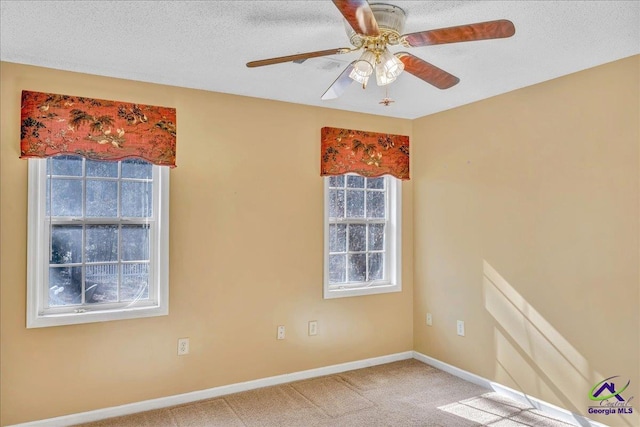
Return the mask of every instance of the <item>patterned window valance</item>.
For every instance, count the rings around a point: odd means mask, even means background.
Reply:
[[[395,135],[337,128],[325,127],[321,129],[321,176],[338,175],[351,172],[367,177],[376,177],[387,174],[394,176],[399,179],[409,180],[409,136]]]
[[[175,167],[176,147],[176,109],[170,108],[88,98],[83,97],[23,91],[21,109],[21,158],[41,158],[64,154],[78,155],[93,160],[121,160],[127,158],[141,158],[154,164]]]

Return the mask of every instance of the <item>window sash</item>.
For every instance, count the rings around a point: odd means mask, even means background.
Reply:
[[[349,245],[350,241],[349,232],[346,232],[345,241],[345,251],[332,251],[327,247],[328,256],[335,255],[345,255],[345,276],[347,280],[344,282],[332,282],[327,278],[329,289],[339,289],[347,287],[359,287],[377,285],[383,285],[390,282],[389,274],[390,268],[389,264],[391,261],[387,255],[390,251],[389,245],[391,244],[387,230],[389,226],[389,221],[385,219],[365,220],[358,220],[354,221],[348,220],[339,220],[329,219],[329,226],[334,225],[347,225],[347,231],[349,225],[362,225],[367,226],[371,224],[380,224],[385,226],[384,241],[383,248],[378,250],[369,249],[369,236],[368,227],[365,231],[365,250],[362,251],[350,250]],[[369,278],[369,254],[377,254],[379,253],[383,254],[383,277],[379,279],[360,281],[355,281],[349,280],[349,255],[366,255],[365,266],[365,277]]]
[[[142,307],[153,306],[157,304],[158,290],[154,283],[156,283],[155,271],[153,267],[156,263],[153,248],[156,241],[156,229],[154,221],[106,221],[92,220],[88,221],[50,220],[44,220],[43,226],[46,240],[43,250],[49,251],[49,262],[42,278],[41,295],[43,305],[39,311],[40,315],[63,313],[71,311],[81,311],[110,310],[127,307]],[[82,250],[85,251],[86,243],[86,225],[118,225],[118,256],[116,261],[102,261],[88,262],[84,256],[81,261],[61,264],[52,263],[50,258],[51,244],[51,228],[57,225],[73,225],[82,227]],[[51,305],[50,297],[50,274],[48,270],[52,267],[62,268],[73,267],[81,267],[81,302],[76,304],[66,304],[62,306]],[[117,289],[118,301],[110,302],[90,303],[86,302],[86,285],[87,267],[103,266],[101,265],[110,265],[117,266]],[[149,225],[149,260],[123,260],[121,237],[122,225]],[[123,276],[122,265],[139,265],[148,264],[148,297],[143,300],[121,301],[120,296],[123,283]]]

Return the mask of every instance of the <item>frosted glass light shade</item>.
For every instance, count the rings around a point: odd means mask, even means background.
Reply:
[[[378,86],[383,86],[391,83],[395,81],[396,77],[391,76],[386,73],[383,64],[378,64],[376,67],[376,82]]]
[[[374,65],[376,62],[376,57],[374,53],[370,51],[366,50],[359,59],[355,62],[354,67],[349,76],[349,77],[358,82],[362,84],[366,84],[370,75],[373,74],[374,69]]]
[[[366,86],[370,76],[365,76],[358,73],[357,73],[355,68],[354,68],[349,75],[350,78],[359,83]]]
[[[381,57],[381,62],[383,65],[387,74],[391,76],[396,77],[400,75],[404,69],[404,63],[401,61],[387,49],[385,49]]]
[[[376,67],[376,80],[378,85],[381,86],[391,83],[401,74],[404,69],[404,64],[386,48],[381,55],[380,62]]]

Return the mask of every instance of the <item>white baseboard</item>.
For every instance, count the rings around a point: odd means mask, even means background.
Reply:
[[[146,411],[158,409],[250,390],[328,375],[414,358],[414,351],[405,352],[345,363],[275,376],[187,393],[101,409],[19,424],[6,427],[49,427],[54,426],[61,427],[90,422]]]
[[[550,416],[578,426],[587,427],[607,427],[606,425],[590,420],[584,417],[515,390],[415,351],[408,351],[399,353],[367,359],[296,372],[192,392],[80,413],[8,426],[6,427],[48,427],[53,425],[61,427],[90,422],[183,404],[264,387],[276,385],[349,371],[413,358],[467,381],[486,388],[517,401],[530,405]]]
[[[608,427],[605,425],[597,422],[580,415],[527,395],[521,392],[489,380],[436,359],[414,351],[413,358],[467,381],[486,388],[491,389],[500,394],[519,402],[530,405],[551,417],[556,418],[574,425],[584,427]]]

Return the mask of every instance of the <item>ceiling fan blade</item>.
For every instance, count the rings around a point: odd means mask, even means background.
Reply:
[[[331,49],[319,51],[310,52],[298,54],[272,58],[248,62],[246,65],[248,67],[256,67],[300,60],[312,58],[337,54],[341,54],[351,52],[351,49],[347,48],[338,48],[336,49]]]
[[[446,89],[455,85],[459,82],[459,78],[407,52],[400,52],[395,55],[404,63],[404,71],[409,73],[440,89]]]
[[[344,71],[340,75],[324,93],[321,98],[323,100],[335,99],[342,95],[353,81],[349,76],[354,66],[355,61],[346,67]]]
[[[511,37],[515,32],[515,28],[512,22],[507,20],[491,21],[425,31],[407,34],[402,36],[401,40],[405,42],[412,47],[471,41]]]
[[[380,34],[377,22],[369,4],[366,0],[333,0],[333,2],[356,33],[368,36],[377,36]]]

